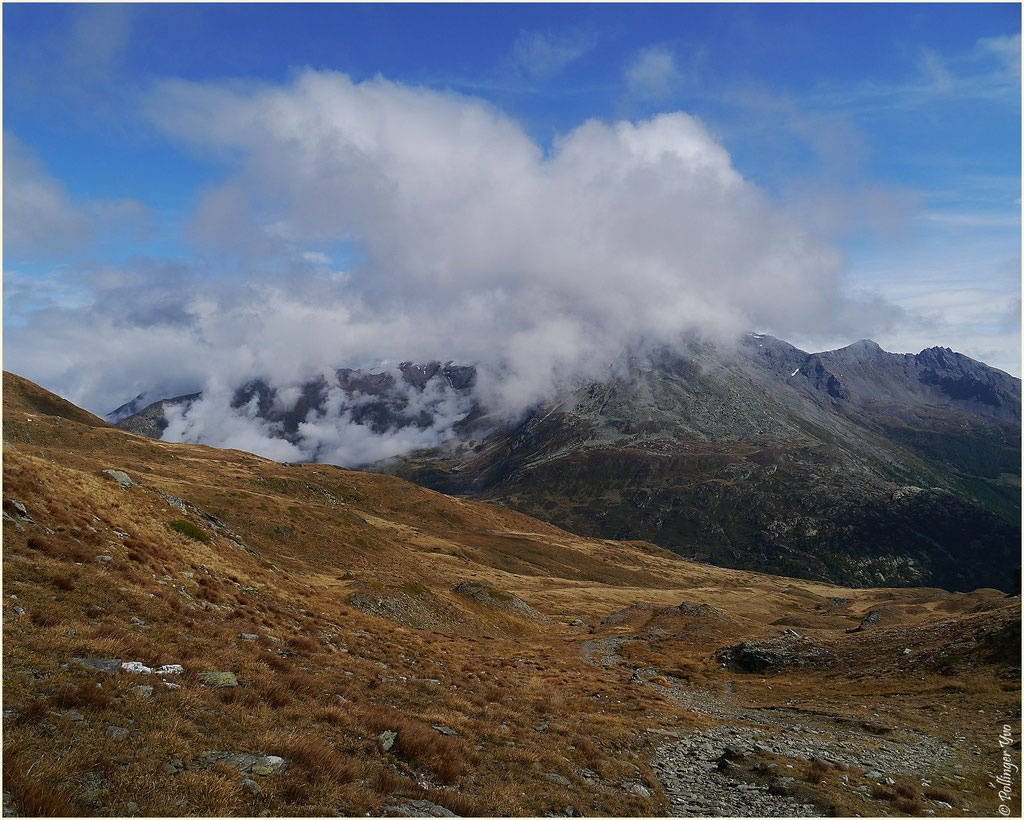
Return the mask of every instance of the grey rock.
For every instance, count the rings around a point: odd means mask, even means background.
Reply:
[[[390,751],[397,739],[398,733],[390,730],[386,730],[377,736],[378,744],[382,751]]]
[[[69,710],[64,712],[64,716],[69,720],[73,722],[80,722],[84,720],[84,716],[80,713],[73,710]]]
[[[94,670],[110,674],[116,674],[120,671],[122,663],[121,659],[111,659],[91,658],[73,657],[72,662]]]
[[[36,523],[29,514],[26,507],[21,501],[14,499],[5,499],[3,506],[3,520],[14,524],[19,531],[23,531],[26,524],[32,525],[36,525]]]
[[[158,770],[159,773],[168,776],[175,776],[185,769],[184,762],[179,759],[170,759],[161,764]]]
[[[245,774],[261,776],[274,776],[283,772],[287,766],[287,761],[279,756],[248,753],[236,753],[212,750],[202,752],[202,758],[209,764],[220,762],[232,767]]]
[[[583,627],[587,626],[586,622],[581,619],[577,618],[569,622],[569,626],[576,627]]]
[[[113,469],[106,469],[101,471],[118,483],[124,490],[136,485],[124,471]]]
[[[95,556],[94,560],[99,563],[106,563],[112,561],[112,556],[104,554],[100,554]]]
[[[509,614],[540,622],[548,622],[547,617],[515,595],[496,589],[491,583],[480,581],[466,580],[459,583],[453,590],[457,594],[468,598],[483,606],[505,612]]]
[[[424,817],[456,817],[457,815],[443,807],[426,800],[404,799],[398,804],[384,807],[385,816]]]
[[[181,498],[163,493],[159,493],[160,497],[164,500],[171,506],[182,512],[186,512],[186,507],[185,503]]]
[[[448,727],[442,726],[431,726],[434,730],[443,735],[452,736],[458,735],[458,732]]]
[[[126,804],[125,808],[127,815],[133,815],[137,812],[139,808],[137,802],[131,801]]]
[[[106,737],[115,741],[121,741],[128,737],[130,731],[128,728],[113,726],[108,726],[105,730]]]
[[[240,783],[240,788],[244,791],[251,794],[256,795],[260,794],[263,791],[261,786],[254,780],[250,778],[244,778]]]
[[[568,788],[571,788],[571,782],[563,776],[556,773],[545,773],[544,776],[546,780],[550,783]]]
[[[258,635],[254,633],[238,633],[237,639],[241,640],[250,641],[254,641],[258,639]]]
[[[141,697],[147,698],[152,696],[155,688],[151,685],[139,685],[132,687],[132,691]]]
[[[220,672],[208,671],[204,671],[199,674],[201,683],[206,686],[222,688],[237,687],[239,683],[236,677],[232,672],[224,671]]]

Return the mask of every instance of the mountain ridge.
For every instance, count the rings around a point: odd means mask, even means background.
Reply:
[[[334,377],[346,420],[373,431],[428,428],[435,403],[454,395],[463,404],[447,439],[432,447],[369,465],[442,491],[495,500],[590,536],[646,539],[687,555],[727,566],[795,572],[843,583],[949,585],[955,588],[1013,582],[980,570],[985,549],[1009,560],[1020,530],[1020,380],[943,347],[927,348],[917,354],[890,354],[868,339],[831,351],[811,354],[766,334],[747,334],[732,351],[695,339],[630,358],[623,370],[605,381],[582,381],[515,419],[488,414],[473,396],[475,367],[403,363],[388,374],[338,369]],[[321,418],[329,385],[323,379],[305,384],[282,406],[279,392],[259,379],[236,389],[232,408],[246,407],[287,441],[300,441],[303,419]],[[118,424],[141,433],[163,410],[153,406]]]

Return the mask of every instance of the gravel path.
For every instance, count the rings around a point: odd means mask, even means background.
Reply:
[[[723,695],[691,688],[676,680],[667,685],[650,679],[659,674],[655,668],[634,669],[632,682],[645,685],[719,724],[679,735],[657,749],[651,762],[671,806],[671,816],[821,816],[823,810],[786,794],[786,783],[794,781],[800,773],[794,768],[791,779],[782,770],[770,793],[767,786],[745,782],[720,770],[719,762],[726,750],[743,755],[764,751],[799,760],[816,758],[856,766],[879,776],[916,770],[924,759],[933,765],[947,759],[953,751],[946,743],[922,733],[893,727],[882,737],[861,728],[858,723],[821,712],[792,708],[749,708],[733,702],[730,684]],[[616,652],[617,646],[633,637],[612,637],[587,641],[581,648],[582,657],[598,667],[623,669],[624,661]]]

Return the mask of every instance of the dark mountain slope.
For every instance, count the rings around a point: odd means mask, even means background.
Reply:
[[[283,407],[278,393],[261,381],[238,388],[233,406],[252,408],[292,442],[307,414],[324,412],[327,390],[340,388],[346,398],[340,411],[375,431],[430,424],[430,405],[416,397],[428,389],[465,400],[466,416],[455,428],[459,436],[434,449],[373,466],[432,488],[497,501],[585,535],[649,540],[681,554],[722,565],[860,585],[928,584],[956,589],[1014,586],[1020,535],[1020,380],[942,347],[911,354],[891,354],[866,339],[834,352],[811,354],[769,336],[751,333],[730,350],[694,340],[631,360],[621,373],[605,381],[572,384],[557,398],[514,420],[485,414],[472,400],[474,368],[405,363],[394,374],[338,370],[333,385],[321,380],[301,386],[298,399]],[[119,424],[131,430],[139,417],[130,417]]]
[[[1020,381],[959,355],[937,349],[913,356],[890,355],[868,341],[832,353],[810,355],[768,336],[748,336],[735,353],[697,344],[632,362],[627,375],[603,384],[590,384],[534,412],[514,426],[495,430],[478,442],[452,444],[387,465],[389,471],[442,490],[498,500],[578,532],[596,536],[643,539],[711,563],[863,585],[929,584],[963,590],[982,585],[1009,589],[1016,583],[1020,522]]]

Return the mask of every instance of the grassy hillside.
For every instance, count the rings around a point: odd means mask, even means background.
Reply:
[[[759,726],[766,709],[813,713],[892,776],[891,789],[865,767],[819,761],[785,745],[752,753],[730,776],[743,784],[773,784],[819,812],[959,815],[994,812],[999,800],[988,786],[997,726],[1019,716],[1019,601],[990,589],[955,595],[936,590],[856,590],[692,563],[650,544],[581,538],[502,507],[448,497],[393,478],[319,465],[278,464],[246,453],[154,441],[108,426],[17,376],[4,374],[3,775],[5,815],[380,815],[452,812],[461,815],[662,815],[680,809],[658,755],[697,729],[727,725]],[[787,628],[802,635],[760,673],[744,671],[714,653],[742,642],[788,642]],[[952,751],[941,760],[895,760],[879,752],[884,734],[930,737]],[[871,611],[883,612],[878,628],[847,634]],[[842,728],[851,711],[870,728]]]

